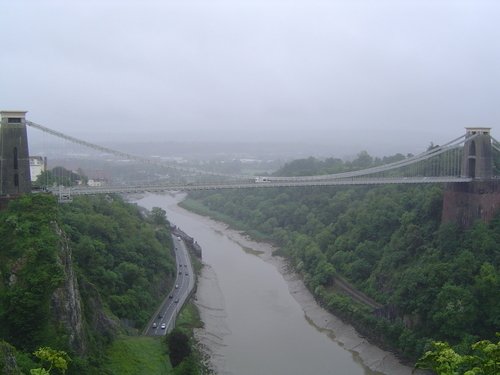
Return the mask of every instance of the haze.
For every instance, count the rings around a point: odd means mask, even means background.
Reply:
[[[333,156],[363,150],[382,155],[422,151],[430,142],[443,143],[462,134],[465,126],[493,127],[493,135],[498,134],[500,85],[500,30],[498,1],[313,1],[309,0],[283,1],[191,1],[0,1],[0,109],[28,109],[28,119],[62,132],[96,142],[129,141],[304,143],[331,148]]]

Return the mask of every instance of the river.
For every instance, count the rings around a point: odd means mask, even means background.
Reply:
[[[145,208],[160,207],[166,210],[168,220],[193,237],[202,247],[204,268],[199,278],[196,300],[205,327],[196,333],[198,339],[204,347],[216,372],[221,375],[302,375],[306,374],[323,375],[331,374],[342,375],[411,374],[411,368],[401,365],[392,355],[368,343],[350,327],[318,306],[297,275],[287,270],[285,262],[280,258],[271,256],[272,248],[267,244],[254,242],[223,224],[189,212],[176,205],[185,195],[163,195],[147,194],[136,202]]]

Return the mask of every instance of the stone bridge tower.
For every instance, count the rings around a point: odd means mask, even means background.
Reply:
[[[31,186],[29,156],[27,134],[25,118],[26,111],[0,111],[0,197],[11,197],[31,192]]]
[[[462,171],[461,175],[464,177],[470,177],[477,180],[490,180],[492,177],[492,149],[490,132],[491,128],[466,128],[466,137],[463,149]]]
[[[461,173],[461,177],[469,177],[473,179],[470,183],[452,183],[448,184],[444,192],[442,222],[455,222],[460,226],[465,228],[469,227],[477,220],[489,221],[500,211],[500,180],[493,178],[493,160],[490,128],[480,127],[466,128],[466,138],[464,143]]]

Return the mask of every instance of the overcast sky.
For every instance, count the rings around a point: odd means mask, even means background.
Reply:
[[[0,109],[28,109],[28,119],[59,131],[94,141],[137,139],[192,141],[205,140],[275,142],[280,141],[331,144],[333,156],[350,148],[388,155],[397,152],[419,152],[432,141],[439,144],[463,134],[465,126],[492,126],[494,137],[500,136],[500,1],[374,0],[317,1],[313,0],[272,0],[92,1],[0,0]]]

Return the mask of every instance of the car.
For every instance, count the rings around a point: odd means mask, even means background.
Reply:
[[[157,328],[157,324],[155,321],[152,326],[153,329]]]
[[[161,324],[161,329],[166,329],[166,324],[164,323]]]
[[[271,180],[269,178],[265,177],[256,177],[255,179],[255,183],[267,182],[271,182]]]
[[[157,318],[160,319],[163,317],[160,313]]]
[[[175,299],[175,301],[173,302],[178,303],[179,301],[179,299]]]
[[[188,276],[190,274],[186,272],[185,275],[186,276]]]
[[[180,242],[181,238],[180,235],[179,237],[178,235],[177,240],[179,240]]]
[[[182,273],[181,269],[179,272],[179,275],[183,274]]]
[[[177,283],[175,286],[176,289],[180,287],[179,286]]]
[[[173,298],[173,294],[170,294],[169,297],[169,299],[172,299]]]

